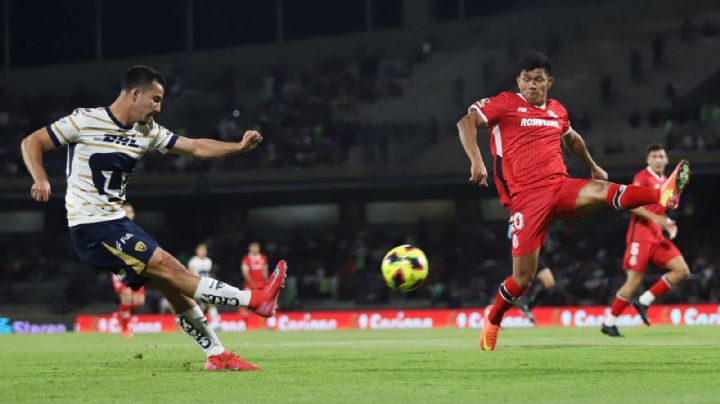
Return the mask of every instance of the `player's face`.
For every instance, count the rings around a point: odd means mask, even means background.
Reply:
[[[523,97],[530,103],[534,105],[542,105],[546,99],[548,91],[551,87],[554,79],[548,75],[543,68],[537,68],[533,70],[523,70],[516,78],[518,87]]]
[[[164,95],[164,89],[162,85],[155,81],[152,82],[152,83],[143,89],[133,89],[133,108],[132,106],[133,116],[136,121],[142,124],[149,124],[153,122],[154,116],[161,112],[161,105]]]
[[[256,254],[260,253],[260,245],[257,243],[251,243],[249,246],[249,252],[252,254]]]
[[[647,156],[647,163],[650,168],[657,173],[663,173],[665,169],[668,164],[668,157],[665,150],[658,150],[650,152]]]
[[[196,256],[203,258],[207,256],[207,247],[205,244],[201,244],[196,247]]]
[[[127,218],[131,220],[134,220],[135,216],[135,212],[133,206],[129,205],[124,205],[123,204],[122,209],[125,210]]]

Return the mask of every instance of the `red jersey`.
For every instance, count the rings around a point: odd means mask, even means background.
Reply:
[[[630,243],[634,241],[658,241],[663,238],[662,227],[651,220],[633,214],[631,218],[625,242]],[[656,174],[650,167],[646,167],[635,175],[633,182],[634,185],[655,189],[660,189],[666,180],[666,176]],[[659,204],[644,205],[643,207],[653,213],[664,216],[666,212],[665,208]]]
[[[268,267],[268,262],[267,258],[265,254],[259,253],[261,254],[254,255],[248,254],[243,257],[242,262],[242,266],[247,265],[249,268],[249,276],[253,283],[253,287],[257,288],[263,286],[265,282],[264,275],[264,270]]]
[[[486,122],[491,136],[490,148],[494,158],[494,174],[501,201],[505,207],[509,206],[509,199],[519,192],[524,190],[546,186],[557,183],[568,176],[561,147],[561,137],[570,130],[570,123],[566,109],[558,100],[548,99],[544,105],[538,106],[528,103],[519,93],[503,92],[496,96],[477,101],[469,109],[478,111]]]

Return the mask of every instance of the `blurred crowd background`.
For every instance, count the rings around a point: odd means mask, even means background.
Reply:
[[[2,66],[0,90],[0,308],[11,310],[101,311],[115,301],[108,274],[98,274],[80,263],[70,246],[63,209],[65,150],[46,153],[46,167],[53,178],[54,198],[44,207],[29,198],[30,179],[20,157],[19,143],[24,136],[77,108],[109,105],[117,94],[121,75],[132,64],[148,64],[164,72],[169,82],[160,123],[181,135],[238,141],[246,129],[259,129],[266,139],[254,153],[222,160],[201,161],[175,155],[148,154],[130,182],[128,197],[136,206],[138,221],[167,249],[186,262],[198,242],[207,241],[217,277],[241,284],[240,261],[250,241],[260,241],[272,264],[286,258],[291,268],[283,306],[296,309],[407,306],[465,307],[488,304],[499,282],[510,272],[507,214],[498,206],[494,189],[478,189],[466,183],[469,166],[457,139],[455,123],[475,100],[514,88],[515,63],[525,51],[543,51],[552,57],[556,80],[550,94],[569,109],[573,127],[584,136],[597,161],[608,170],[613,180],[627,183],[644,165],[645,148],[651,143],[664,144],[673,162],[682,157],[693,162],[695,175],[684,203],[674,215],[681,229],[677,241],[692,269],[691,280],[666,298],[666,302],[716,302],[720,300],[717,198],[713,192],[720,183],[720,9],[714,1],[634,1],[515,0],[500,2],[464,0],[396,0],[152,1],[91,0],[46,2],[2,0]],[[545,257],[559,282],[544,304],[606,304],[623,278],[621,265],[628,214],[608,209],[591,218],[557,223],[546,243]],[[383,284],[378,267],[386,250],[403,242],[420,246],[430,258],[431,277],[422,289],[407,296],[394,295]],[[567,160],[573,175],[587,176],[576,161]],[[137,34],[123,28],[154,23]],[[490,157],[482,130],[480,134],[486,161]]]

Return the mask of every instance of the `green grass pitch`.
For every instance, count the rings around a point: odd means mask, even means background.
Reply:
[[[262,372],[203,372],[204,356],[189,337],[181,333],[142,335],[126,340],[116,335],[85,334],[0,336],[0,402],[111,402],[280,403],[297,402],[320,403],[516,403],[720,403],[720,327],[652,327],[623,329],[628,337],[612,339],[603,335],[596,329],[573,328],[503,329],[496,352],[482,352],[477,345],[478,331],[451,329],[374,331],[224,333],[220,335],[226,347],[264,368]]]

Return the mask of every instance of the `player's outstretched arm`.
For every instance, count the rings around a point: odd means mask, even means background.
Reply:
[[[31,195],[33,199],[39,202],[48,202],[51,192],[51,188],[43,163],[42,153],[54,149],[55,146],[46,128],[41,128],[24,138],[21,144],[21,150],[23,159],[27,169],[32,177],[34,182],[31,188]]]
[[[459,132],[459,136],[464,149],[471,162],[471,175],[468,181],[484,186],[488,186],[487,179],[488,175],[487,170],[484,164],[480,150],[477,143],[477,127],[486,125],[486,123],[477,111],[472,110],[458,121],[457,125]]]
[[[590,169],[592,178],[600,180],[607,180],[609,175],[599,166],[595,163],[590,154],[582,137],[575,131],[572,128],[563,136],[562,141],[564,146],[571,154],[580,160]]]
[[[262,141],[262,136],[258,131],[250,130],[245,132],[243,139],[239,142],[226,142],[209,139],[193,139],[185,137],[179,137],[172,150],[172,152],[189,155],[202,159],[210,159],[219,158],[235,154],[244,153],[251,151]]]
[[[654,213],[643,207],[640,207],[629,210],[633,213],[637,215],[652,221],[666,230],[671,240],[675,238],[677,234],[678,230],[677,226],[675,221],[666,216]]]

